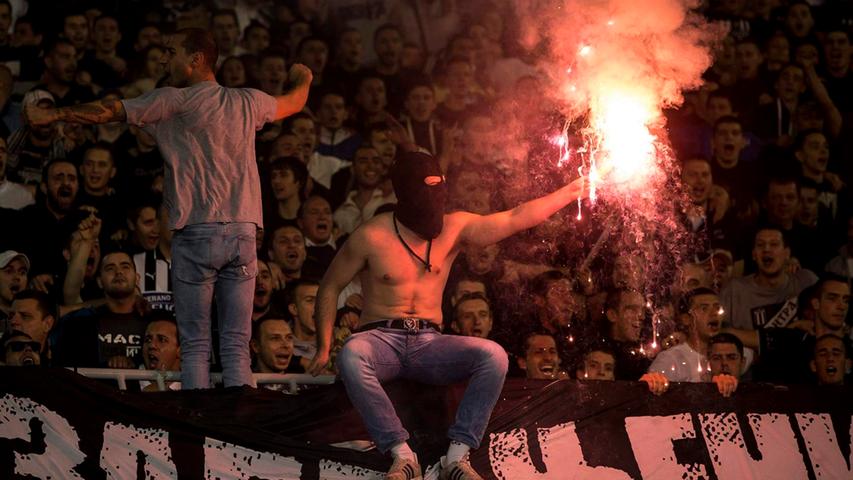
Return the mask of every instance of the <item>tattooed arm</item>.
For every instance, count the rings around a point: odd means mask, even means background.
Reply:
[[[88,124],[98,124],[122,121],[126,121],[127,117],[123,104],[120,100],[101,100],[69,107],[53,108],[27,107],[24,112],[28,124],[35,126],[48,124],[57,121]]]

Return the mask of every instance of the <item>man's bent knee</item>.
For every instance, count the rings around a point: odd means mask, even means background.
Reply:
[[[505,374],[508,370],[508,355],[502,346],[495,342],[487,339],[484,339],[478,342],[477,348],[481,353],[483,362],[487,364],[496,371]]]
[[[357,338],[346,342],[337,356],[336,363],[340,372],[344,376],[361,371],[371,360],[372,348],[369,342]]]

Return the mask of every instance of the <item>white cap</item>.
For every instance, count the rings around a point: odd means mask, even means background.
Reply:
[[[30,263],[28,258],[24,254],[17,252],[13,250],[8,250],[0,253],[0,268],[6,268],[12,260],[17,258],[21,258],[25,264],[28,271],[30,268]]]
[[[36,106],[42,101],[48,101],[55,105],[56,104],[54,96],[48,91],[43,89],[35,89],[29,91],[25,93],[22,103],[25,106]]]

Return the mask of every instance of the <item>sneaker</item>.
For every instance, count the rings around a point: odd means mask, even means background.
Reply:
[[[416,461],[399,457],[396,457],[390,469],[384,478],[387,480],[422,480],[421,466]]]
[[[484,480],[473,468],[469,462],[469,461],[467,456],[458,462],[454,462],[442,468],[439,476],[439,480]]]

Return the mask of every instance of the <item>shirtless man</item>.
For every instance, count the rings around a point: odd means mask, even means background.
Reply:
[[[438,162],[428,154],[407,150],[399,153],[391,175],[398,201],[394,212],[376,216],[356,230],[335,257],[321,282],[316,301],[317,350],[308,371],[316,376],[328,363],[338,293],[358,274],[363,286],[364,309],[356,332],[349,338],[337,358],[337,365],[351,401],[361,415],[372,438],[382,453],[390,451],[395,461],[385,479],[408,480],[423,478],[417,458],[407,443],[408,436],[381,384],[397,378],[407,378],[430,384],[449,384],[465,380],[469,382],[448,435],[452,443],[442,461],[441,479],[481,479],[468,462],[468,450],[479,446],[492,410],[501,392],[508,365],[507,353],[498,344],[482,338],[444,335],[438,332],[442,323],[441,300],[451,264],[465,245],[486,246],[540,223],[564,206],[586,194],[585,179],[581,178],[555,192],[507,211],[485,216],[462,212],[444,214],[447,186]]]

